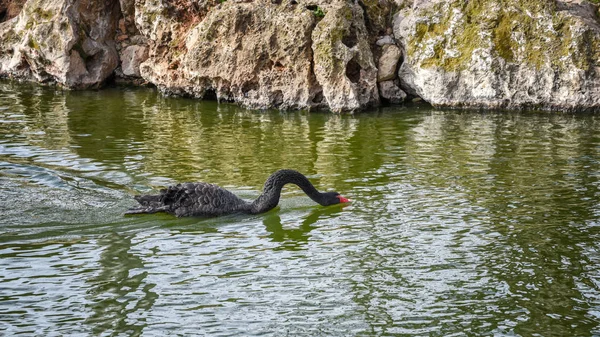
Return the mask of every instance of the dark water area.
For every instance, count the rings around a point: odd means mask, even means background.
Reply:
[[[73,92],[0,81],[0,335],[13,336],[162,336],[167,335],[254,336],[600,336],[600,116],[587,114],[441,111],[422,106],[385,108],[349,116],[302,112],[252,111],[226,104],[162,97],[153,90],[116,88],[99,91]],[[285,187],[279,207],[263,215],[181,219],[162,214],[124,217],[122,212],[136,204],[132,196],[182,181],[206,181],[218,184],[249,200],[257,197],[267,176],[279,168],[292,168],[305,173],[320,190],[336,190],[353,201],[350,205],[317,206],[295,186]]]

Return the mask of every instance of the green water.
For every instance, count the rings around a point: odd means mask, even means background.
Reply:
[[[438,111],[423,106],[390,108],[348,116],[301,112],[250,111],[229,105],[160,96],[152,90],[124,88],[76,93],[0,81],[0,335],[63,336],[161,336],[168,335],[253,336],[585,336],[600,335],[600,117],[596,115]],[[123,212],[134,204],[132,196],[183,181],[207,181],[219,184],[250,200],[258,195],[267,175],[281,167],[303,171],[320,190],[336,190],[353,201],[350,205],[323,207],[315,204],[294,187],[285,187],[280,207],[264,215],[181,219],[159,214],[124,218]]]

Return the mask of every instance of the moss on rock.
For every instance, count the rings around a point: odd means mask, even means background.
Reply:
[[[490,51],[493,56],[502,58],[506,62],[515,62],[532,66],[538,68],[548,64],[561,68],[565,58],[574,58],[574,62],[583,67],[589,67],[593,55],[597,53],[594,42],[595,38],[584,34],[577,34],[571,30],[576,25],[572,18],[558,11],[554,2],[540,1],[503,0],[498,2],[494,1],[461,1],[439,2],[420,15],[413,34],[407,42],[407,53],[414,55],[424,55],[423,66],[428,67],[438,66],[448,70],[462,70],[467,66],[476,48],[482,48]]]
[[[437,106],[477,106],[509,108],[522,107],[548,109],[564,108],[569,110],[581,107],[600,110],[600,96],[597,92],[600,82],[600,24],[595,12],[597,8],[586,3],[573,5],[563,1],[529,0],[486,0],[476,1],[454,0],[447,1],[435,0],[424,5],[403,9],[395,23],[395,34],[405,48],[405,61],[400,70],[400,75],[406,89]]]

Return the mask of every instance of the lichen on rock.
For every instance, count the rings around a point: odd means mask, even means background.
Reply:
[[[467,1],[455,0],[424,2],[414,8],[406,8],[396,16],[394,32],[405,50],[405,60],[399,72],[404,88],[436,106],[504,108],[516,109],[529,108],[572,110],[600,108],[600,25],[593,17],[595,8],[587,2],[548,1],[540,0]]]

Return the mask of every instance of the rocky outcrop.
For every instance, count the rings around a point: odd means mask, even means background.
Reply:
[[[215,97],[220,100],[233,101],[252,108],[307,109],[325,107],[335,111],[348,111],[378,104],[379,98],[376,85],[376,70],[368,41],[369,36],[364,24],[363,10],[359,5],[337,0],[319,7],[292,3],[278,4],[268,0],[250,3],[225,2],[210,10],[200,22],[188,32],[182,33],[175,20],[163,19],[156,20],[164,27],[159,29],[157,25],[138,24],[149,39],[156,41],[153,54],[141,67],[142,76],[158,86],[164,93],[186,95],[194,97]],[[164,32],[180,30],[180,41],[164,40]],[[167,42],[174,47],[168,49],[164,47]]]
[[[322,104],[320,98],[321,90],[312,71],[311,62],[312,58],[310,34],[316,23],[316,17],[309,11],[296,5],[282,6],[266,3],[261,6],[244,3],[226,3],[219,10],[211,11],[204,20],[191,31],[186,41],[187,54],[182,58],[182,67],[189,93],[198,96],[204,96],[207,92],[215,95],[218,99],[238,102],[246,106],[256,108],[275,107],[285,109],[295,108],[300,109]]]
[[[69,88],[98,87],[114,73],[118,78],[134,82],[140,77],[156,86],[164,93],[202,98],[215,97],[220,100],[233,101],[252,108],[310,109],[315,108],[328,108],[334,111],[351,111],[379,104],[376,63],[371,49],[373,38],[366,26],[379,31],[389,30],[392,7],[385,0],[363,5],[367,12],[357,3],[340,0],[330,0],[316,5],[311,2],[285,2],[260,0],[255,2],[172,0],[124,0],[93,3],[88,0],[29,0],[16,18],[0,24],[0,76],[5,76],[59,84]]]
[[[141,84],[150,83],[166,94],[231,101],[253,108],[305,109],[324,108],[337,112],[352,111],[385,103],[401,103],[407,98],[418,97],[436,106],[521,109],[600,110],[600,27],[597,6],[582,0],[488,0],[474,1],[452,0],[200,0],[30,0],[0,1],[0,33],[0,76],[60,84],[68,88],[99,87],[109,78]]]
[[[500,108],[515,109],[531,108],[565,110],[600,109],[600,27],[595,6],[583,1],[508,0],[500,2],[492,0],[472,1],[467,2],[458,0],[430,1],[415,1],[414,6],[403,9],[395,18],[394,33],[404,47],[405,59],[398,73],[404,89],[436,106]]]
[[[376,84],[377,70],[373,58],[364,21],[362,8],[357,4],[351,4],[344,1],[338,1],[326,8],[327,14],[317,25],[312,33],[314,58],[314,69],[318,82],[323,88],[323,94],[330,109],[335,111],[354,110],[379,103],[379,97]]]
[[[17,17],[0,24],[0,74],[15,78],[34,79],[40,82],[57,82],[67,87],[78,88],[98,87],[111,74],[118,64],[118,57],[114,42],[114,38],[119,12],[118,3],[102,2],[87,0],[68,1],[64,0],[29,0],[24,6]]]

